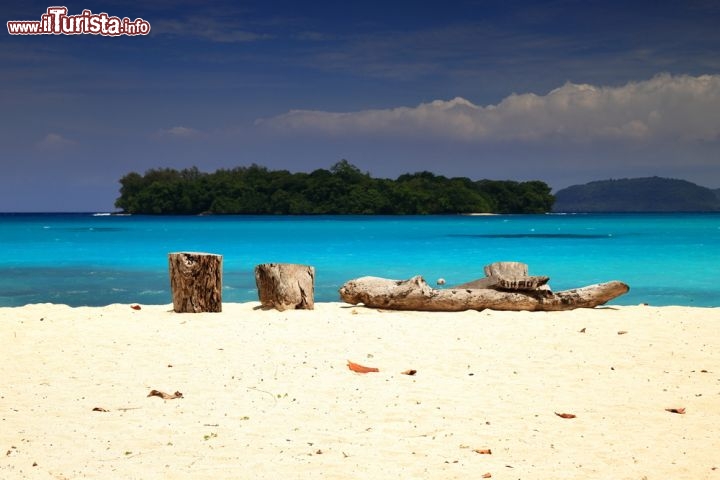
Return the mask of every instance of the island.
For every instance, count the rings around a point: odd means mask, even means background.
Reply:
[[[143,175],[133,171],[121,178],[120,196],[114,205],[126,214],[175,215],[221,214],[249,214],[310,215],[329,214],[396,215],[486,213],[546,213],[551,210],[554,199],[549,186],[541,181],[479,180],[475,181],[464,177],[449,178],[426,171],[401,175],[395,179],[375,178],[345,160],[341,160],[329,169],[318,169],[308,173],[292,173],[286,170],[272,170],[256,165],[218,170],[213,173],[203,173],[195,167],[181,170],[169,169],[151,169]]]

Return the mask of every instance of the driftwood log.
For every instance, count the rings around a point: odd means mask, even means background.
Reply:
[[[420,275],[410,279],[400,281],[374,277],[363,277],[346,282],[340,289],[340,296],[345,303],[356,304],[363,303],[366,307],[400,310],[433,311],[449,311],[482,310],[487,309],[517,311],[547,311],[570,310],[578,308],[591,308],[601,305],[629,291],[629,287],[622,282],[614,281],[554,293],[547,290],[521,290],[509,291],[490,288],[464,288],[432,289]]]
[[[311,266],[292,264],[278,264],[270,263],[257,265],[255,269],[255,276],[259,299],[263,308],[269,309],[274,308],[280,311],[291,309],[314,309],[314,287],[315,269]]]
[[[169,253],[169,269],[174,311],[180,313],[222,312],[222,256],[214,254],[189,252]]]

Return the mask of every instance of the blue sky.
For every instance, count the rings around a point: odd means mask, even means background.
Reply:
[[[125,173],[159,167],[183,168],[195,165],[205,171],[252,164],[298,171],[326,168],[343,158],[376,176],[391,177],[420,170],[479,179],[543,180],[556,189],[593,180],[657,175],[685,179],[717,189],[720,183],[720,3],[708,0],[670,1],[429,1],[200,2],[164,1],[65,3],[70,15],[84,10],[151,22],[149,36],[46,35],[0,37],[2,128],[0,132],[0,211],[110,211],[118,194],[118,179]],[[38,20],[50,5],[33,1],[0,6],[4,20]]]

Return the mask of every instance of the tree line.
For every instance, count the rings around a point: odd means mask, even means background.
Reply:
[[[503,213],[544,213],[551,210],[554,200],[549,186],[541,181],[518,182],[514,181],[472,180],[468,178],[449,178],[426,171],[401,175],[396,180],[371,177],[344,159],[328,169],[318,169],[310,173],[292,173],[286,170],[272,170],[256,165],[218,170],[213,173],[200,172],[196,167],[181,170],[169,169],[150,169],[143,176],[133,171],[120,179],[120,195],[114,205],[125,213],[167,215],[227,214],[408,214]]]

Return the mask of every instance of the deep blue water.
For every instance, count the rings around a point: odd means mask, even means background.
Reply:
[[[197,251],[223,254],[223,302],[257,301],[253,269],[259,263],[281,262],[311,264],[316,268],[315,301],[339,301],[338,288],[347,280],[366,275],[402,279],[421,273],[431,285],[442,276],[449,286],[482,277],[484,265],[497,261],[521,261],[529,264],[531,274],[549,276],[552,289],[559,290],[617,279],[630,284],[631,292],[611,302],[622,306],[646,302],[653,305],[720,306],[720,214],[622,214],[392,217],[340,216],[216,216],[198,217],[94,216],[90,214],[0,214],[0,306],[16,306],[42,302],[63,303],[73,306],[120,303],[171,304],[167,259],[168,252]]]

